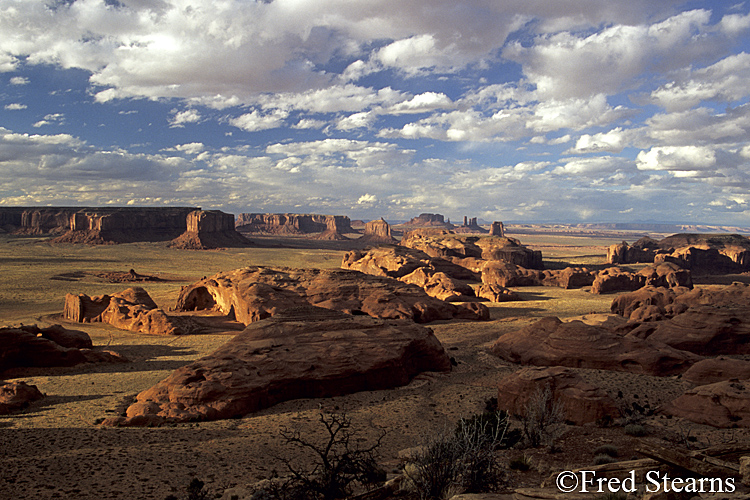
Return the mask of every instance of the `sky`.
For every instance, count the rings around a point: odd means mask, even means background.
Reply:
[[[750,226],[750,1],[590,0],[259,0],[0,0],[0,206],[194,206],[231,212],[282,212],[348,215],[354,219],[404,220],[425,212],[512,222],[680,222]]]

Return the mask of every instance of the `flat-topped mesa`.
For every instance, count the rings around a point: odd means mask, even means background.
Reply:
[[[185,249],[205,249],[248,245],[250,242],[235,230],[235,220],[233,215],[216,210],[209,211],[195,210],[187,215],[186,222],[187,230],[177,238],[171,241],[169,247]]]
[[[139,241],[165,241],[175,238],[185,231],[187,214],[197,209],[188,207],[106,207],[98,208],[59,209],[59,213],[68,213],[68,223],[63,234],[51,241],[55,243],[88,243],[93,244],[134,242]],[[34,209],[26,217],[30,225],[20,232],[43,234],[47,232],[61,232],[57,230],[45,231],[44,220],[49,221],[49,213],[44,209],[40,210]]]
[[[403,225],[408,226],[430,227],[431,226],[453,228],[454,226],[448,220],[446,223],[444,216],[440,214],[423,213],[416,217],[412,218],[411,220]]]
[[[622,264],[644,262],[655,263],[670,262],[695,272],[703,273],[724,272],[740,272],[750,270],[750,239],[738,234],[692,234],[687,233],[673,235],[657,242],[649,238],[643,238],[630,246],[626,242],[610,246],[607,257],[609,263]]]
[[[327,230],[333,232],[344,234],[354,232],[349,217],[336,215],[302,214],[240,213],[237,218],[236,223],[237,231],[244,233],[263,233],[281,235],[291,235],[319,233]]]
[[[16,234],[36,235],[61,234],[70,229],[70,219],[73,214],[82,209],[81,207],[0,207],[0,225],[5,231]]]

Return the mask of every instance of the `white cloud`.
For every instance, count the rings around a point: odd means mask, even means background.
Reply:
[[[26,85],[30,83],[30,81],[28,78],[24,77],[16,76],[18,77],[12,77],[8,82],[12,85],[20,86],[22,85]]]
[[[197,123],[201,120],[201,115],[197,110],[193,109],[189,109],[182,111],[172,110],[172,116],[169,120],[170,127],[175,128],[183,128],[186,124]]]
[[[20,110],[27,109],[27,105],[19,103],[12,103],[4,106],[4,109],[9,110]]]
[[[194,142],[175,146],[174,150],[186,153],[192,155],[196,155],[203,151],[205,147],[204,143],[198,142]]]
[[[636,162],[638,170],[668,171],[678,177],[696,177],[703,171],[712,169],[716,163],[716,155],[712,148],[693,146],[679,146],[675,147],[655,147],[647,151],[642,151],[638,154]]]
[[[285,120],[289,113],[281,110],[275,110],[266,114],[264,114],[255,109],[250,113],[246,113],[238,117],[229,119],[229,123],[234,126],[249,132],[278,128],[285,124]]]
[[[378,201],[376,196],[368,193],[367,193],[363,195],[357,200],[357,204],[373,204],[377,202]]]
[[[604,133],[600,133],[591,135],[587,134],[582,135],[577,141],[572,151],[568,152],[583,153],[596,153],[601,152],[620,153],[626,147],[628,140],[629,132],[619,127]]]
[[[64,122],[64,115],[60,113],[54,113],[45,115],[44,119],[36,122],[32,126],[36,128],[39,128],[43,126],[54,124],[60,124]]]

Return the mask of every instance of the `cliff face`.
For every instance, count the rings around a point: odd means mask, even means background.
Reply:
[[[237,216],[236,225],[238,231],[252,233],[263,233],[283,235],[290,235],[316,233],[322,232],[327,230],[343,234],[353,232],[350,219],[346,216],[342,216],[311,214],[274,214],[244,213]]]
[[[235,230],[235,221],[233,215],[216,210],[212,211],[195,210],[187,215],[186,224],[187,228],[185,232],[170,242],[169,246],[175,248],[200,250],[224,247],[231,247],[244,246],[251,243]]]
[[[382,218],[378,220],[373,220],[366,223],[364,234],[359,240],[360,243],[373,244],[394,244],[398,242],[393,238],[390,225]]]

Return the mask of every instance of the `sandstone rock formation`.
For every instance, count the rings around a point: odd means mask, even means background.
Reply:
[[[365,225],[364,235],[358,239],[358,243],[370,245],[389,244],[398,244],[397,240],[393,238],[390,225],[385,220],[381,218],[382,219],[369,221]]]
[[[244,415],[290,399],[332,397],[359,391],[384,389],[405,385],[416,375],[424,371],[450,371],[451,364],[442,346],[430,330],[408,321],[379,320],[364,316],[352,316],[334,311],[307,306],[282,312],[271,318],[256,322],[211,354],[177,370],[166,379],[138,395],[135,403],[127,409],[127,418],[108,419],[104,425],[144,425],[168,421],[214,420]]]
[[[404,224],[404,226],[427,227],[443,227],[451,230],[454,226],[450,222],[446,222],[444,216],[440,214],[423,213],[416,217],[412,218],[411,220]]]
[[[248,267],[218,274],[182,288],[175,310],[184,311],[212,309],[233,316],[239,321],[246,324],[273,316],[283,310],[308,304],[352,314],[366,314],[377,318],[394,319],[411,319],[420,323],[453,318],[482,320],[489,318],[489,310],[479,304],[450,304],[429,296],[420,288],[386,277],[372,276],[355,271],[256,267]]]
[[[342,216],[311,214],[279,214],[243,213],[238,215],[236,222],[236,230],[243,233],[262,233],[280,235],[296,235],[318,233],[328,230],[342,234],[353,232],[350,219],[346,216]]]
[[[554,317],[547,317],[522,329],[501,336],[491,347],[491,352],[503,359],[519,364],[541,366],[562,366],[632,372],[663,376],[681,373],[701,358],[697,355],[682,351],[654,341],[619,335],[605,328],[586,324],[581,321],[572,321],[565,323]]]
[[[683,375],[683,379],[695,385],[702,385],[734,379],[741,380],[745,380],[750,379],[750,361],[720,356],[715,358],[710,358],[702,360],[690,367]]]
[[[611,246],[608,252],[608,262],[613,263],[660,262],[671,262],[697,273],[707,273],[740,272],[750,270],[750,239],[737,234],[729,235],[701,234],[675,234],[658,242],[648,239],[639,240],[631,247],[624,242],[620,244]]]
[[[498,285],[490,284],[483,284],[475,290],[475,296],[497,303],[502,302],[522,300],[520,295],[509,289]]]
[[[476,233],[488,233],[487,230],[478,225],[476,217],[472,218],[468,218],[467,216],[463,216],[463,225],[453,228],[456,233],[465,233],[469,234]]]
[[[660,263],[660,264],[646,267],[636,273],[625,270],[619,267],[613,267],[602,270],[597,275],[590,292],[598,294],[626,291],[634,291],[645,286],[664,287],[693,287],[692,279],[690,271],[683,269],[672,263]]]
[[[43,398],[45,396],[39,390],[36,385],[30,385],[22,381],[11,381],[13,382],[0,381],[0,415],[6,415],[12,412],[25,408],[29,403]]]
[[[654,321],[674,316],[678,312],[682,312],[685,308],[675,310],[674,303],[678,293],[686,293],[687,289],[646,286],[635,291],[617,296],[613,301],[610,307],[612,312],[633,321]]]
[[[614,419],[620,417],[620,412],[614,400],[602,389],[587,382],[572,369],[558,366],[549,368],[533,367],[526,367],[502,379],[498,387],[498,409],[506,410],[513,415],[524,415],[530,400],[538,390],[544,390],[547,386],[551,390],[553,399],[562,404],[566,420],[581,426],[608,417]]]
[[[580,288],[590,286],[594,283],[596,273],[584,267],[568,267],[562,270],[546,270],[541,273],[540,277],[542,286],[553,286],[568,289]]]
[[[503,222],[495,221],[491,224],[490,235],[492,236],[505,237],[504,230],[504,226]]]
[[[464,236],[454,234],[447,230],[423,229],[411,231],[405,234],[400,244],[407,247],[421,250],[433,257],[439,257],[452,261],[461,265],[463,259],[470,258],[492,261],[500,261],[507,262],[531,269],[543,269],[541,252],[531,250],[523,246],[518,240],[511,238]]]
[[[684,418],[693,422],[722,428],[741,427],[750,427],[750,381],[728,380],[699,386],[687,391],[681,396],[661,408],[664,413]]]
[[[186,230],[187,216],[196,208],[178,207],[117,207],[115,208],[90,208],[77,210],[70,215],[68,231],[52,241],[56,243],[76,243],[97,244],[120,243],[140,241],[166,241],[176,238]]]
[[[536,286],[541,286],[542,276],[540,271],[526,268],[510,263],[502,261],[496,261],[494,262],[489,262],[483,267],[481,276],[483,284],[492,285],[497,285],[503,287]]]
[[[72,347],[66,347],[46,337],[56,338],[69,345],[83,343],[79,332],[72,331],[68,332],[58,324],[47,328],[39,328],[35,325],[16,328],[0,328],[0,343],[3,347],[0,351],[0,372],[13,368],[24,367],[39,367],[70,366],[90,362],[122,362],[127,361],[115,353],[107,351],[97,351]]]
[[[170,242],[169,246],[174,248],[199,250],[226,247],[247,246],[250,242],[235,230],[234,215],[215,210],[210,211],[196,210],[189,213],[186,218],[186,231]]]
[[[108,323],[118,328],[142,333],[162,335],[177,335],[188,333],[192,330],[189,318],[171,317],[158,307],[145,290],[139,287],[134,287],[115,294],[90,297],[84,294],[65,294],[64,318],[70,321],[83,323],[96,322]]]

